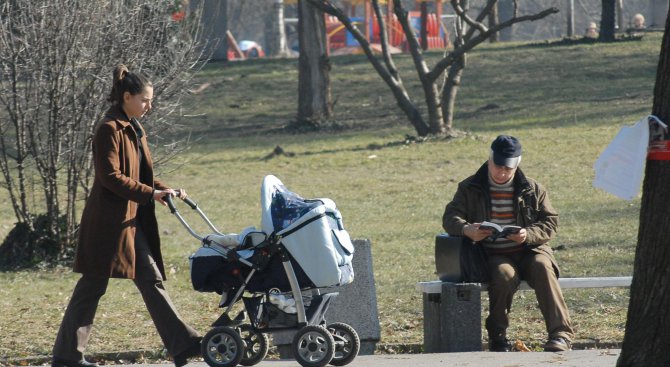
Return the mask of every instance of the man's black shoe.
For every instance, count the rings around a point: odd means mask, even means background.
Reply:
[[[201,356],[201,343],[200,345],[201,338],[197,339],[192,345],[185,350],[179,353],[172,358],[176,367],[181,367],[187,364],[189,359],[194,357]]]
[[[99,365],[98,364],[93,362],[89,362],[84,359],[77,361],[54,358],[52,362],[52,367],[99,367]]]
[[[512,346],[509,340],[505,337],[498,337],[489,340],[489,350],[492,352],[510,352],[512,347]]]

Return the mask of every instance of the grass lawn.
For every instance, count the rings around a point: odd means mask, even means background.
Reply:
[[[210,83],[202,93],[186,98],[182,116],[174,121],[189,129],[194,145],[169,165],[161,167],[162,179],[176,187],[184,187],[221,231],[237,232],[249,225],[260,225],[260,183],[265,174],[275,174],[291,189],[305,197],[330,197],[338,204],[351,237],[371,239],[383,343],[422,343],[422,296],[415,288],[415,282],[434,279],[433,237],[442,231],[441,216],[459,181],[472,174],[486,159],[491,140],[500,133],[517,135],[524,147],[523,171],[548,187],[550,199],[561,215],[559,232],[552,244],[565,277],[630,275],[632,271],[637,234],[640,200],[625,201],[591,187],[593,162],[621,127],[647,115],[651,109],[656,66],[661,42],[660,34],[648,34],[640,41],[578,45],[526,44],[485,45],[470,54],[457,103],[455,127],[464,133],[457,139],[404,144],[405,136],[415,133],[396,106],[388,89],[362,56],[334,57],[331,79],[335,106],[334,128],[320,133],[290,134],[281,129],[295,117],[297,106],[297,60],[266,60],[210,65],[198,74],[197,84]],[[78,276],[65,268],[0,273],[0,357],[49,355],[64,310]],[[161,350],[161,344],[138,293],[131,281],[113,280],[100,305],[88,353],[140,349]],[[199,245],[167,210],[158,209],[169,280],[167,286],[181,314],[203,334],[220,313],[217,295],[193,292],[190,285],[188,257]],[[578,340],[622,341],[628,302],[627,289],[565,290]],[[535,347],[545,340],[544,324],[532,292],[519,292],[515,298],[509,335]],[[409,56],[395,57],[415,100],[421,99]],[[15,221],[5,192],[0,193],[0,236],[4,237]],[[198,231],[208,230],[196,214],[182,206],[185,215]],[[278,145],[295,155],[263,159]],[[437,60],[439,52],[428,56]]]

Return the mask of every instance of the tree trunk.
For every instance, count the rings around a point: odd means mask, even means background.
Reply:
[[[490,13],[488,15],[488,20],[489,28],[493,28],[494,27],[498,24],[499,20],[499,15],[498,11],[499,7],[498,3],[497,3],[492,6]],[[495,32],[490,36],[489,41],[491,43],[497,43],[499,40],[499,32]]]
[[[299,64],[299,92],[297,123],[317,126],[329,119],[332,114],[330,83],[329,74],[331,66],[327,51],[327,45],[324,16],[322,11],[311,5],[305,0],[300,0],[298,6],[299,16],[298,27],[300,47]]]
[[[423,85],[426,104],[430,129],[430,133],[434,135],[442,135],[448,132],[443,117],[438,88],[437,83],[434,82],[430,83],[424,82]]]
[[[428,49],[428,36],[427,25],[428,19],[427,15],[428,15],[427,3],[425,1],[420,3],[420,13],[421,17],[420,18],[421,22],[420,41],[421,49],[425,51]]]
[[[461,79],[465,66],[467,54],[462,56],[462,57],[455,61],[449,69],[446,82],[443,89],[442,96],[442,109],[445,123],[445,127],[448,131],[452,131],[453,122],[453,118],[455,107],[455,103],[459,87],[460,87]]]
[[[274,0],[274,6],[273,10],[270,14],[271,19],[267,22],[266,33],[266,52],[269,56],[276,57],[282,57],[287,55],[287,47],[284,17],[284,0]]]
[[[638,238],[625,334],[622,349],[617,366],[670,366],[670,353],[667,352],[670,346],[670,271],[670,248],[667,236],[670,231],[670,205],[670,192],[667,188],[670,177],[670,161],[647,161],[642,197]],[[668,16],[657,70],[652,113],[665,122],[670,122],[670,16]]]
[[[203,25],[203,32],[202,36],[205,41],[205,54],[213,61],[220,61],[227,60],[228,43],[225,35],[228,28],[228,0],[192,0],[189,4],[192,11],[202,7],[202,16],[201,21]]]
[[[570,38],[574,37],[575,33],[574,22],[574,0],[567,0],[567,37]]]
[[[602,9],[600,27],[600,31],[598,40],[602,42],[610,42],[615,40],[615,4],[616,0],[602,0]]]
[[[624,10],[623,7],[623,0],[615,0],[616,14],[617,23],[616,28],[619,32],[622,32],[625,28],[625,21],[623,15]]]

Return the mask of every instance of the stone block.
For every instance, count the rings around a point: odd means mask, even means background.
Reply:
[[[481,327],[475,327],[481,325],[481,285],[477,283],[455,283],[443,282],[441,294],[423,294],[424,316],[424,349],[426,353],[459,352],[482,351],[482,336]]]
[[[351,325],[356,331],[361,341],[360,355],[373,355],[381,335],[379,319],[371,249],[371,244],[369,240],[354,240],[355,253],[352,261],[355,277],[354,282],[348,285],[334,288],[333,291],[340,292],[331,304],[325,316],[327,323],[341,322]],[[272,336],[273,344],[277,347],[281,358],[293,358],[291,347],[295,330],[275,332]]]

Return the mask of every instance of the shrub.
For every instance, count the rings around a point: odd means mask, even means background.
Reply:
[[[17,223],[4,240],[0,246],[0,270],[4,271],[48,266],[52,266],[61,263],[70,263],[74,251],[72,247],[65,247],[65,250],[61,250],[58,238],[54,235],[54,231],[50,228],[47,214],[42,214],[35,217],[32,223],[33,230],[27,223]],[[61,229],[65,227],[66,223],[65,215],[58,219],[57,224]]]

